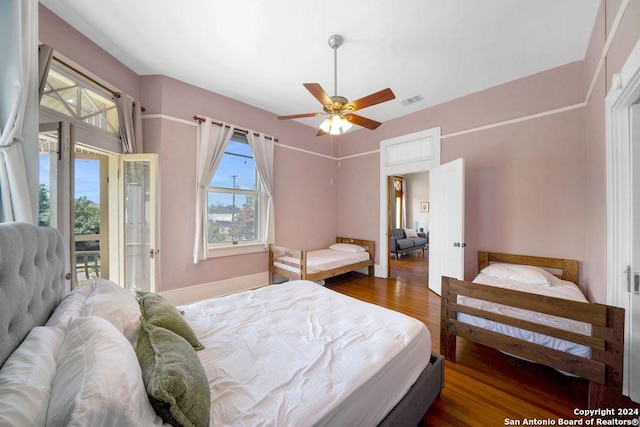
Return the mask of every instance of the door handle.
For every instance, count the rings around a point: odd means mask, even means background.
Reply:
[[[455,242],[453,245],[455,246],[453,247],[466,247],[466,243]]]

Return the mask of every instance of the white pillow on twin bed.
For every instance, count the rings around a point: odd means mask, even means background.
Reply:
[[[358,245],[347,243],[336,243],[331,245],[330,244],[329,248],[336,251],[348,253],[359,253],[364,252],[367,250],[363,247]]]
[[[494,263],[482,269],[482,273],[498,278],[516,281],[546,287],[550,286],[560,280],[556,276],[541,268],[533,266],[515,264],[499,263]]]
[[[45,426],[47,410],[51,392],[51,385],[55,375],[57,366],[55,357],[63,341],[65,332],[59,328],[37,327],[30,331],[22,343],[8,358],[0,370],[0,426]]]
[[[56,358],[58,366],[52,385],[46,423],[47,426],[150,426],[162,425],[162,420],[156,414],[148,399],[136,354],[130,344],[118,330],[108,321],[98,317],[89,316],[79,318],[69,324]]]
[[[137,337],[137,330],[139,326],[140,307],[135,295],[113,282],[102,278],[88,280],[68,294],[55,309],[46,325],[66,329],[69,322],[83,316],[96,316],[106,319],[116,327],[129,341],[135,348]]]

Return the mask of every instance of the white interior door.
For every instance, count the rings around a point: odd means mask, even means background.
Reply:
[[[121,215],[122,232],[121,273],[121,283],[126,289],[156,292],[157,275],[156,271],[159,252],[157,241],[157,191],[156,186],[157,154],[129,154],[121,156],[121,197],[123,197]]]
[[[453,277],[462,280],[464,276],[464,222],[465,197],[464,184],[464,159],[460,158],[430,170],[429,180],[430,210],[429,259],[429,288],[439,295],[441,294],[441,276]]]
[[[632,165],[631,170],[632,178],[632,258],[632,262],[629,289],[629,311],[626,315],[630,318],[627,323],[629,330],[628,334],[629,342],[627,349],[629,380],[629,397],[636,402],[640,402],[640,169],[640,102],[630,106],[630,128]]]

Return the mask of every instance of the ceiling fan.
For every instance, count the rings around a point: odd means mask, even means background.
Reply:
[[[394,99],[395,97],[391,89],[387,88],[351,102],[344,97],[337,95],[337,49],[344,43],[344,38],[339,35],[332,35],[328,41],[329,46],[334,50],[334,96],[329,96],[318,83],[304,83],[303,85],[323,106],[323,112],[308,113],[282,116],[277,116],[280,120],[301,118],[328,115],[328,117],[320,126],[320,130],[316,136],[324,135],[328,133],[334,135],[340,134],[346,132],[354,124],[373,130],[382,124],[381,123],[353,113],[359,110],[384,102]]]

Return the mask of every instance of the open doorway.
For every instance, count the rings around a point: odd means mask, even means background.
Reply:
[[[428,286],[429,247],[428,243],[429,223],[429,171],[390,176],[388,212],[389,220],[389,236],[391,236],[389,244],[389,277],[413,279]],[[412,240],[405,242],[394,240],[394,235],[402,234],[401,229],[405,232],[405,236]]]

